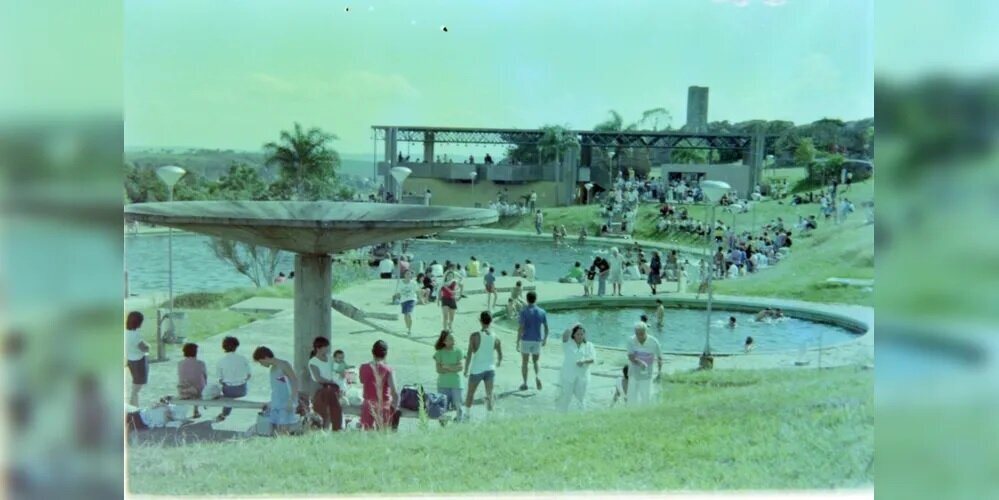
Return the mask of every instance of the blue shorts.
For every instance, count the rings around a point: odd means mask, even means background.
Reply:
[[[468,380],[470,385],[479,383],[480,381],[491,382],[494,380],[495,370],[488,370],[482,373],[474,374],[470,374]]]
[[[402,314],[411,314],[414,308],[416,300],[410,300],[401,303]]]

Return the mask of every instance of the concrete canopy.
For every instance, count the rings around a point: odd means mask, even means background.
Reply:
[[[494,210],[431,206],[342,202],[238,201],[197,201],[131,204],[125,207],[126,220],[152,224],[304,254],[318,255],[336,253],[369,245],[497,221],[499,216]]]
[[[292,252],[296,253],[294,288],[295,295],[294,362],[300,390],[310,394],[314,388],[307,367],[312,341],[318,335],[332,340],[331,310],[332,306],[331,254],[369,245],[497,221],[499,216],[495,210],[465,208],[343,202],[229,201],[199,201],[133,204],[125,207],[126,220],[148,223]]]

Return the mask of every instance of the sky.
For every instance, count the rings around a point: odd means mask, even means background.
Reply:
[[[550,123],[588,130],[617,110],[629,124],[650,108],[663,107],[672,112],[674,128],[685,124],[688,86],[710,86],[708,120],[781,119],[804,123],[827,117],[851,120],[873,116],[873,2],[869,0],[503,0],[211,0],[146,0],[125,2],[124,86],[125,147],[199,147],[255,151],[297,122],[336,134],[335,148],[346,155],[372,153],[371,125],[534,128]]]

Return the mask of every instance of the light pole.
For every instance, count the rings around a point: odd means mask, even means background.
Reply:
[[[170,165],[158,168],[156,172],[158,177],[168,186],[168,201],[173,202],[173,193],[174,187],[179,180],[186,174],[186,170],[178,166]],[[172,228],[168,228],[168,268],[169,310],[168,316],[169,320],[169,331],[170,336],[175,336],[174,311],[173,283],[172,270]],[[157,328],[158,337],[157,340],[157,361],[164,361],[164,347],[159,322]]]
[[[699,367],[703,369],[713,369],[713,356],[711,355],[710,338],[713,298],[713,288],[712,284],[715,267],[714,261],[710,254],[711,245],[708,244],[706,248],[708,255],[708,278],[707,282],[708,294],[706,310],[706,319],[705,342],[704,350],[700,358]],[[706,180],[699,183],[706,203],[711,204],[709,229],[714,225],[715,210],[718,200],[731,189],[729,184],[719,181]],[[709,242],[713,231],[709,230],[707,237]]]
[[[397,203],[401,203],[401,198],[403,191],[402,192],[403,183],[408,176],[412,173],[412,170],[406,167],[397,166],[390,169],[390,173],[395,180],[397,184],[398,194],[396,198]]]
[[[591,202],[592,192],[594,185],[592,182],[587,182],[584,186],[587,192],[587,196],[586,203],[588,206]]]
[[[477,177],[477,172],[474,170],[469,173],[471,180],[473,192],[473,206],[476,206],[476,202],[474,201],[476,197],[475,194],[475,181]],[[473,168],[475,168],[474,165]]]

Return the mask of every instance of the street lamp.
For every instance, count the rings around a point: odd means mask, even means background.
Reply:
[[[708,278],[707,282],[708,292],[706,311],[706,319],[705,342],[704,350],[699,363],[700,369],[711,369],[713,365],[713,358],[710,346],[710,334],[712,314],[713,296],[712,282],[715,271],[715,265],[710,253],[711,247],[710,243],[706,246],[708,266]],[[709,229],[707,237],[708,242],[711,241],[715,219],[715,210],[718,200],[731,189],[731,185],[720,181],[707,180],[699,183],[705,203],[711,204]]]
[[[403,183],[408,176],[412,173],[412,169],[405,167],[398,166],[390,169],[390,173],[397,183],[398,187],[397,203],[401,203],[402,189]]]
[[[587,192],[587,197],[586,202],[587,206],[591,201],[591,193],[594,186],[595,185],[591,182],[587,182],[589,183],[584,184],[584,186]]]
[[[186,174],[186,170],[178,166],[172,165],[159,167],[156,172],[158,177],[168,186],[168,201],[173,202],[173,193],[174,187],[179,180]],[[168,228],[168,267],[169,311],[168,315],[169,321],[169,325],[168,336],[175,337],[174,310],[173,283],[172,268],[172,228]],[[157,361],[165,361],[164,354],[164,347],[161,332],[160,324],[158,322],[157,327]]]
[[[469,173],[471,180],[473,192],[473,206],[475,206],[475,200],[474,202],[475,196],[475,181],[477,177],[477,172],[474,170]],[[473,168],[475,168],[474,165]]]

